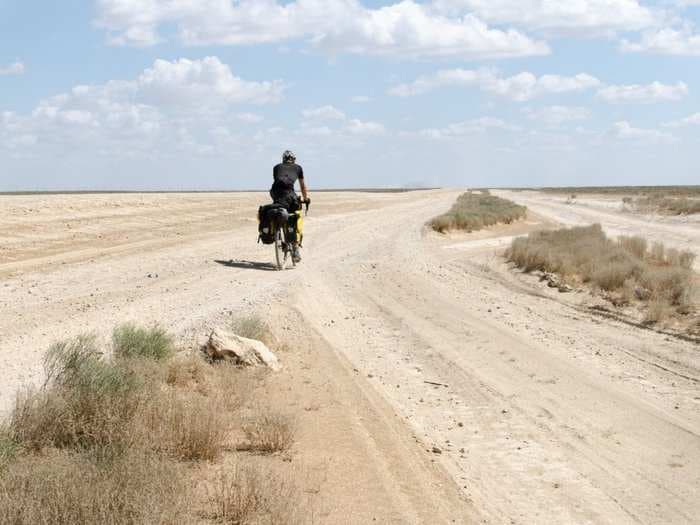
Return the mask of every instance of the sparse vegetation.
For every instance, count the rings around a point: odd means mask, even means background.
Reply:
[[[681,196],[700,196],[700,186],[601,186],[579,187],[553,187],[531,188],[515,188],[520,190],[535,189],[548,193],[563,194],[570,194],[574,193],[583,194],[628,195],[647,196],[655,195],[672,196],[680,197]]]
[[[638,237],[621,237],[617,240],[609,239],[598,224],[590,226],[552,231],[540,231],[514,240],[506,253],[507,259],[528,273],[537,270],[556,273],[571,284],[588,283],[607,293],[609,299],[617,304],[627,304],[637,301],[647,304],[647,321],[658,322],[672,313],[686,314],[690,309],[694,292],[692,267],[695,255],[690,252],[664,248],[664,244],[656,243],[649,248],[645,239]]]
[[[292,524],[298,521],[296,518],[297,506],[291,503],[298,499],[291,484],[281,482],[271,472],[263,471],[250,465],[237,464],[233,469],[221,472],[210,499],[213,512],[213,518],[228,524],[239,524],[248,523],[257,517],[262,517],[266,523],[279,523]]]
[[[15,406],[10,418],[9,431],[13,439],[34,450],[40,450],[45,447],[94,449],[103,446],[116,446],[116,442],[123,442],[128,434],[127,422],[131,420],[141,401],[140,391],[143,385],[134,370],[103,358],[97,347],[95,336],[81,336],[76,339],[55,344],[47,352],[44,363],[46,382],[42,389],[28,389],[18,394]]]
[[[276,343],[269,325],[263,318],[257,315],[249,315],[251,316],[240,317],[233,320],[231,326],[233,332],[242,337],[258,340],[263,342],[270,347],[275,347]]]
[[[687,215],[700,213],[700,198],[689,198],[685,196],[675,197],[671,197],[663,195],[653,195],[635,199],[627,198],[623,198],[623,204],[630,206],[633,210],[649,213],[658,213],[670,215]]]
[[[286,451],[292,445],[295,429],[295,425],[293,419],[287,415],[261,410],[259,414],[244,425],[244,431],[249,442],[250,449],[264,454]]]
[[[238,379],[241,374],[232,365],[208,365],[200,355],[167,359],[172,353],[173,341],[161,328],[147,329],[128,324],[113,331],[114,359],[107,357],[91,334],[52,345],[44,360],[46,380],[42,387],[20,391],[8,420],[0,429],[0,525],[44,523],[63,525],[81,523],[132,524],[161,523],[190,523],[210,514],[233,523],[244,523],[256,516],[272,517],[271,499],[282,495],[280,482],[256,472],[254,467],[235,475],[238,485],[229,484],[225,502],[203,500],[193,504],[196,492],[186,462],[213,461],[221,456],[233,425],[241,420],[237,413],[249,384]],[[261,451],[283,450],[290,446],[293,436],[290,420],[264,414],[252,418],[256,423],[254,434]],[[254,506],[247,505],[244,519],[230,509],[253,497]],[[238,486],[242,492],[231,493]]]
[[[700,186],[625,186],[621,187],[573,187],[551,188],[539,188],[540,191],[557,194],[567,194],[567,204],[574,201],[572,192],[587,194],[606,195],[610,196],[621,195],[622,204],[626,210],[647,213],[656,213],[672,215],[686,215],[700,213]]]
[[[0,428],[0,473],[9,462],[13,460],[18,450],[18,445],[11,437],[7,429],[4,426]]]
[[[428,224],[434,230],[442,233],[452,230],[458,230],[475,231],[498,223],[509,224],[526,216],[526,207],[518,205],[508,200],[493,196],[487,193],[476,193],[468,192],[461,195],[456,202],[448,212],[433,219]]]
[[[172,339],[165,330],[160,327],[155,326],[150,328],[139,327],[131,323],[127,323],[118,327],[114,330],[112,338],[115,356],[122,358],[146,358],[158,360],[166,359],[174,353],[174,348]]]
[[[195,392],[182,393],[175,391],[160,394],[147,405],[140,416],[138,427],[148,435],[148,439],[156,449],[174,457],[185,460],[201,460],[212,461],[220,455],[228,433],[228,422],[221,398],[223,393],[208,397]]]
[[[0,477],[0,525],[36,524],[40,523],[62,525],[85,524],[163,523],[184,524],[189,522],[186,517],[189,489],[184,471],[180,466],[147,451],[134,449],[107,461],[97,461],[89,455],[67,451],[48,450],[44,455],[25,455],[10,463]]]

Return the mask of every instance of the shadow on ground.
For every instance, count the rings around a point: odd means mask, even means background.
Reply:
[[[215,262],[219,264],[227,267],[245,269],[249,269],[263,271],[278,271],[275,265],[271,263],[265,262],[261,262],[242,260],[230,260],[226,261],[222,260],[215,260]]]

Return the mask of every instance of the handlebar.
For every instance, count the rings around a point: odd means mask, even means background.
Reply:
[[[308,198],[305,200],[300,198],[299,200],[300,204],[304,204],[305,206],[305,215],[308,215],[309,205],[310,207],[311,200],[312,199]]]

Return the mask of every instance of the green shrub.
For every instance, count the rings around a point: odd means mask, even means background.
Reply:
[[[147,328],[139,327],[130,323],[126,323],[114,329],[112,338],[115,356],[122,358],[141,358],[157,360],[162,360],[167,358],[172,355],[174,348],[172,339],[165,330],[157,326]]]

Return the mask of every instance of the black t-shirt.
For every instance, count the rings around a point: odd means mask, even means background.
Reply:
[[[274,181],[271,191],[273,194],[280,195],[285,193],[294,192],[294,187],[297,180],[304,178],[303,170],[302,167],[296,164],[283,163],[275,166],[273,170],[273,175]]]

